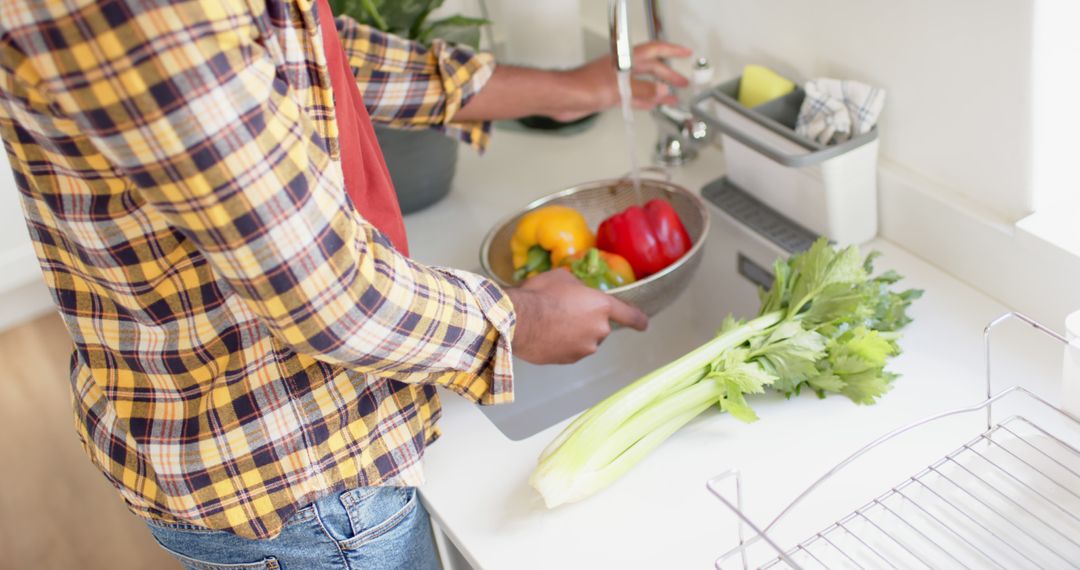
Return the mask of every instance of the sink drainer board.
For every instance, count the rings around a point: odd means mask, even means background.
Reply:
[[[987,398],[976,405],[939,414],[883,435],[836,465],[787,506],[767,525],[759,527],[749,516],[741,498],[742,481],[736,469],[708,481],[708,488],[739,518],[739,545],[716,560],[717,568],[813,569],[822,568],[1080,568],[1080,419],[1028,389],[1017,385],[993,394],[990,371],[990,332],[1005,320],[1018,319],[1064,343],[1068,340],[1020,313],[1009,313],[993,321],[985,328]],[[816,493],[844,471],[868,459],[870,452],[883,452],[900,437],[917,430],[934,430],[953,417],[985,414],[986,423],[951,452],[912,475],[881,483],[892,486],[866,500],[865,504],[808,537],[785,540],[779,528]],[[1006,405],[1010,414],[999,414]]]

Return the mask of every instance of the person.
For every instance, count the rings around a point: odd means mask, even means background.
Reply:
[[[0,12],[0,128],[43,275],[75,346],[70,361],[75,425],[84,450],[163,547],[189,568],[437,568],[427,515],[416,499],[424,450],[439,435],[437,385],[484,405],[512,400],[512,354],[534,363],[569,363],[595,352],[614,322],[641,330],[648,323],[641,311],[581,285],[566,272],[548,272],[506,291],[479,276],[411,261],[399,209],[370,123],[443,130],[481,149],[488,142],[490,120],[541,114],[565,121],[613,106],[618,98],[609,57],[564,72],[495,65],[490,56],[437,41],[429,48],[333,16],[325,0],[111,0],[53,3],[42,0],[10,0]],[[678,86],[686,83],[663,59],[689,55],[681,46],[650,42],[634,49],[637,72]],[[639,79],[634,86],[634,104],[645,109],[673,98],[663,83]],[[462,493],[483,492],[483,471],[478,469],[476,487]]]

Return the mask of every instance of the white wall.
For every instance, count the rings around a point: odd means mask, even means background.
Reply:
[[[1080,305],[1080,197],[1080,179],[1074,167],[1080,154],[1080,107],[1075,103],[1080,77],[1075,71],[1080,52],[1080,37],[1074,32],[1080,13],[1078,0],[662,0],[669,40],[681,42],[713,60],[719,81],[734,76],[745,63],[763,63],[798,80],[822,76],[857,79],[886,88],[889,94],[881,124],[882,151],[879,182],[879,234],[1011,306],[1053,325]],[[582,10],[591,29],[604,33],[607,1],[582,0]],[[644,38],[641,0],[629,0],[636,41]]]
[[[663,3],[671,36],[711,56],[721,79],[735,76],[746,62],[764,64],[798,80],[827,76],[860,80],[887,89],[888,97],[881,123],[882,156],[931,180],[940,187],[978,202],[1004,220],[1015,221],[1031,211],[1031,67],[1033,0],[671,0]]]
[[[1061,207],[1063,197],[1080,193],[1074,165],[1080,153],[1080,108],[1075,102],[1079,40],[1074,32],[1080,5],[1076,0],[672,0],[663,3],[670,37],[710,56],[718,70],[718,80],[736,75],[745,63],[762,63],[799,80],[821,76],[858,79],[889,90],[881,125],[880,234],[1015,308],[1055,325],[1080,304],[1080,226],[1074,222],[1079,210]],[[1028,216],[1034,207],[1051,205],[1034,215]]]
[[[1033,74],[1033,95],[1034,99],[1033,182],[1036,211],[1076,215],[1080,210],[1080,183],[1075,172],[1075,164],[1080,151],[1080,105],[1077,101],[1077,95],[1080,91],[1080,75],[1077,70],[1080,59],[1080,35],[1075,32],[1080,19],[1080,0],[1039,0],[1036,5],[1034,23]],[[1073,246],[1080,250],[1080,229],[1071,235]]]

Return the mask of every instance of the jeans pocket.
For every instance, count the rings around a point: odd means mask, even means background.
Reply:
[[[243,563],[219,563],[209,562],[188,556],[180,553],[166,546],[155,535],[155,540],[162,549],[179,561],[185,570],[278,570],[280,565],[277,559],[273,557],[266,557],[257,562]]]
[[[339,542],[342,548],[349,549],[359,548],[392,530],[403,521],[417,508],[418,501],[415,488],[379,487],[381,488],[361,488],[341,494],[341,502],[347,513],[351,524],[352,536]]]

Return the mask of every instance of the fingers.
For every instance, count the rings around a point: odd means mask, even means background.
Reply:
[[[636,46],[634,50],[633,67],[636,75],[651,75],[657,80],[668,83],[677,87],[685,87],[689,85],[689,80],[669,66],[663,59],[672,57],[679,58],[688,57],[692,54],[692,50],[682,46],[665,42],[654,41]]]
[[[612,297],[609,297],[609,316],[611,320],[617,323],[634,329],[640,331],[646,330],[648,325],[648,318],[646,314],[639,309]]]
[[[635,81],[632,86],[633,97],[633,101],[635,108],[648,110],[660,105],[676,105],[678,102],[677,96],[665,85],[647,81]]]
[[[650,59],[639,62],[635,62],[634,75],[650,75],[657,80],[668,83],[678,87],[685,87],[689,85],[689,80],[662,61],[657,59]]]
[[[640,59],[655,59],[673,57],[680,58],[692,56],[692,49],[680,45],[659,41],[653,41],[635,46],[633,54],[634,65],[638,64]]]
[[[554,284],[560,284],[564,285],[571,284],[580,284],[580,282],[570,271],[563,268],[556,268],[555,270],[547,271],[538,274],[528,278],[519,286],[520,288],[533,291],[538,290],[542,290]]]
[[[597,352],[601,343],[610,335],[613,322],[637,330],[646,330],[648,317],[636,308],[616,299],[601,291],[587,287],[568,271],[551,270],[528,279],[522,286],[507,291],[518,314],[518,325],[512,341],[515,354],[526,361],[537,364],[572,363]]]

